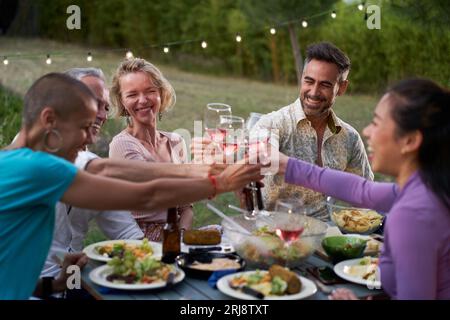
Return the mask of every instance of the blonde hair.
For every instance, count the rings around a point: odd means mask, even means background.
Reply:
[[[161,103],[160,112],[164,112],[173,106],[176,101],[176,95],[174,89],[158,68],[144,59],[138,58],[133,58],[122,61],[115,73],[113,78],[111,90],[111,100],[116,109],[116,116],[126,116],[127,112],[122,102],[120,86],[120,78],[125,75],[130,73],[143,72],[150,78],[155,86],[160,89]]]

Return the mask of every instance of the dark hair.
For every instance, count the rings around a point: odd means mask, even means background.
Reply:
[[[27,128],[31,127],[39,116],[42,110],[46,107],[50,107],[54,109],[56,114],[61,117],[67,119],[72,113],[80,110],[80,106],[85,105],[89,99],[96,101],[95,97],[90,89],[82,82],[62,73],[49,73],[36,80],[27,92],[24,101],[24,107],[22,117],[22,125]]]
[[[421,132],[423,136],[423,141],[419,149],[418,156],[421,177],[424,181],[443,202],[446,207],[450,209],[450,91],[438,85],[430,80],[417,78],[403,80],[391,87],[387,92],[393,96],[395,105],[391,110],[392,117],[397,125],[398,135],[417,130]]]
[[[340,80],[344,80],[344,73],[350,70],[351,62],[347,55],[333,44],[328,42],[320,42],[311,45],[307,47],[306,54],[305,65],[309,62],[314,59],[321,61],[324,61],[335,64],[338,68],[340,75]]]

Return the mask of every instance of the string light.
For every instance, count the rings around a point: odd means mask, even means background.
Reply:
[[[133,54],[129,49],[126,53],[126,59],[131,59],[135,56]]]
[[[308,28],[308,23],[307,19],[311,19],[329,13],[329,11],[324,12],[318,13],[310,17],[304,17],[304,20],[295,20],[280,22],[279,25],[281,26],[285,25],[289,23],[297,23],[300,21],[303,28]],[[163,47],[164,53],[169,53],[169,47],[161,44],[156,44],[154,45],[143,46],[140,48],[157,47]],[[181,40],[174,43],[170,45],[180,45],[194,42],[198,43],[198,40]],[[126,59],[130,59],[134,58],[132,51],[126,49],[127,50],[125,55]],[[242,42],[243,38],[238,32],[235,36],[235,41],[239,43]],[[365,6],[365,1],[361,1],[357,6],[359,10],[363,11]],[[92,62],[93,60],[92,54],[89,52],[85,59],[89,62]],[[270,34],[275,35],[277,32],[275,26],[269,28]],[[49,53],[47,55],[46,64],[52,64],[52,60]],[[207,48],[208,44],[205,40],[200,43],[203,49]],[[18,53],[12,55],[18,59],[26,59],[25,57],[21,58],[22,54]],[[335,19],[337,16],[336,10],[331,11],[331,18]],[[9,62],[6,56],[4,56],[3,63],[5,66],[9,64]],[[366,12],[364,18],[366,20],[369,18]],[[354,8],[352,4],[351,6],[346,7],[346,9]],[[125,49],[110,49],[113,51],[122,50]],[[64,53],[57,53],[60,55],[64,55]]]

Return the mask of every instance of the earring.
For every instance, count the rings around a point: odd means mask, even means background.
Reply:
[[[45,132],[43,139],[44,148],[49,152],[51,153],[55,153],[59,151],[61,148],[63,144],[63,139],[59,132],[55,129],[50,129]],[[51,148],[48,144],[48,139],[51,134],[54,134],[57,138],[59,141],[59,145],[55,148]]]
[[[129,114],[128,111],[125,111],[125,114],[127,126],[132,127],[133,127],[133,123],[132,119]]]
[[[158,117],[159,117],[159,121],[161,121],[163,116],[161,112],[159,112]]]
[[[133,127],[132,118],[131,120],[130,116],[126,116],[126,122],[129,127]]]

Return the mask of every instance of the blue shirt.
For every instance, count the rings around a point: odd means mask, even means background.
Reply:
[[[75,178],[77,171],[76,167],[67,161],[43,152],[36,152],[27,148],[15,149],[17,150],[0,151],[0,299],[28,299],[32,294],[36,285],[51,243],[55,217],[55,205],[63,195]]]

